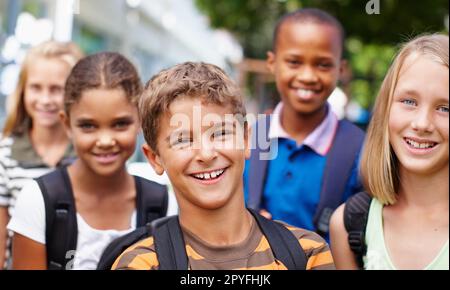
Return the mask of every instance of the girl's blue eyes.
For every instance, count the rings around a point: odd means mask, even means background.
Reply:
[[[448,106],[442,106],[438,107],[438,110],[442,112],[447,113],[449,112],[449,110]]]
[[[409,106],[416,106],[417,104],[418,103],[414,100],[410,99],[404,99],[400,101],[402,103]],[[438,106],[436,110],[444,113],[448,113],[449,111],[449,110],[448,106],[442,105],[444,106]]]
[[[407,105],[412,105],[412,106],[416,104],[417,103],[413,100],[409,99],[405,99],[401,101],[403,103]]]

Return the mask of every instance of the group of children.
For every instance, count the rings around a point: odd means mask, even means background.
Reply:
[[[267,126],[251,126],[245,118],[246,112],[239,88],[220,68],[209,64],[188,62],[160,71],[143,88],[134,66],[121,54],[104,52],[82,58],[73,45],[50,42],[33,49],[24,63],[16,93],[9,98],[7,120],[0,145],[0,249],[0,263],[14,269],[95,269],[112,248],[121,249],[112,269],[347,269],[448,269],[448,181],[449,91],[448,36],[437,34],[421,36],[409,42],[400,50],[387,74],[376,101],[373,117],[365,139],[363,131],[346,121],[339,121],[327,104],[327,99],[336,86],[343,65],[344,29],[334,17],[318,9],[302,9],[283,16],[276,26],[272,51],[268,53],[268,67],[274,75],[281,101],[272,115],[257,121]],[[167,207],[166,187],[129,175],[125,163],[134,151],[140,127],[146,140],[142,150],[157,174],[168,174],[180,208],[177,216],[165,218]],[[257,134],[269,140],[272,154],[265,161],[260,158],[261,146],[251,142]],[[355,237],[359,237],[362,254],[355,250]],[[123,247],[109,247],[119,240]],[[356,215],[352,209],[367,209]],[[357,231],[347,224],[360,226]]]

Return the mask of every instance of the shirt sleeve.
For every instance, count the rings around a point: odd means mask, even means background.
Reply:
[[[15,210],[7,227],[9,230],[22,235],[35,241],[42,244],[46,244],[45,233],[46,222],[45,215],[45,205],[42,193],[37,182],[33,180],[25,185],[21,191],[16,202]]]
[[[2,162],[0,160],[0,206],[3,207],[8,207],[11,196],[11,194],[8,188],[8,181],[9,179],[6,173],[5,167],[4,166]]]
[[[324,239],[317,234],[313,232],[298,228],[287,225],[285,225],[295,236],[298,240],[306,255],[307,259],[307,263],[306,270],[334,270],[335,268],[334,262],[328,245]]]
[[[154,248],[153,237],[142,240],[126,250],[117,258],[112,267],[112,270],[158,270],[159,264],[156,253]]]
[[[306,270],[335,270],[335,267],[332,255],[328,245],[324,239],[317,234],[313,232],[309,232],[299,240],[300,243],[307,256],[308,260]]]

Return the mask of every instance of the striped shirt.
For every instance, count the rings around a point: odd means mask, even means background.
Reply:
[[[0,207],[8,207],[9,216],[12,216],[15,207],[15,203],[20,192],[25,185],[31,180],[47,173],[53,169],[43,162],[42,158],[37,154],[30,141],[28,134],[3,138],[0,135]],[[71,161],[74,155],[72,146],[69,146],[63,158],[58,164],[59,166]],[[9,237],[7,241],[7,246],[5,263],[9,263],[9,253],[11,237],[12,233],[9,233]]]
[[[182,230],[186,246],[186,251],[190,270],[287,270],[286,266],[279,261],[275,259],[267,239],[262,233],[254,219],[247,239],[237,244],[229,246],[222,246],[212,245],[202,240],[184,228]],[[298,228],[292,227],[284,224],[295,236],[304,250],[307,257],[307,270],[330,270],[335,269],[331,253],[328,246],[324,240],[315,233]],[[155,250],[154,240],[153,237],[149,237],[128,248],[125,252],[123,252],[115,262],[112,268],[114,270],[157,270],[159,266],[158,259]]]

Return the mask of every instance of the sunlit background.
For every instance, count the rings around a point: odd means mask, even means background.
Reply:
[[[380,84],[399,43],[420,33],[436,31],[448,33],[448,0],[418,1],[378,0],[336,0],[332,1],[310,0],[0,0],[0,123],[2,127],[5,114],[5,99],[15,87],[20,65],[28,48],[49,39],[75,42],[88,54],[104,50],[118,51],[130,58],[138,68],[144,82],[161,69],[187,60],[211,62],[223,68],[239,83],[245,93],[248,110],[253,113],[271,110],[278,100],[272,77],[267,71],[264,61],[267,52],[271,47],[272,31],[277,19],[284,13],[303,7],[315,7],[323,9],[334,15],[343,23],[347,36],[345,57],[349,60],[349,65],[339,84],[341,91],[336,93],[331,100],[340,112],[340,117],[346,118],[365,128],[370,119],[370,111]]]

